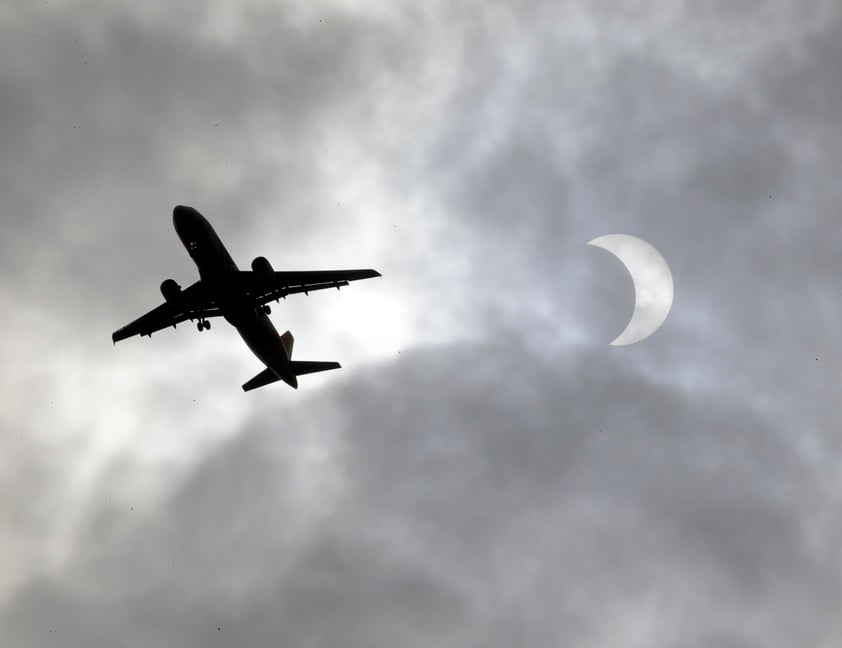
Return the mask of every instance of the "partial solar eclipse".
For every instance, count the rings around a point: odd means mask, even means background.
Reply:
[[[609,234],[592,239],[588,244],[605,250],[616,256],[624,265],[631,276],[635,291],[635,304],[632,316],[625,329],[609,344],[618,346],[633,344],[650,336],[661,326],[670,312],[673,300],[673,281],[670,269],[664,258],[654,246],[639,238],[624,234]]]

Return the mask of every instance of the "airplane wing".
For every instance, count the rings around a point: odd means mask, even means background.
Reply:
[[[311,291],[347,286],[352,281],[381,276],[379,272],[372,269],[352,269],[350,270],[304,271],[275,271],[268,276],[252,271],[239,271],[239,279],[243,290],[254,299],[256,305],[260,305],[283,298],[290,294],[303,293],[307,294]]]
[[[151,334],[162,329],[188,320],[214,317],[222,314],[219,308],[207,294],[200,280],[182,291],[178,306],[165,302],[144,315],[116,331],[112,335],[112,341],[115,342],[137,335],[151,336]]]

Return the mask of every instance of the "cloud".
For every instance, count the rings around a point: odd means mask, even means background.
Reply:
[[[587,352],[543,360],[517,344],[506,350],[481,345],[421,350],[295,406],[280,425],[277,411],[261,414],[193,470],[157,506],[118,507],[101,500],[67,565],[30,580],[5,607],[5,639],[17,646],[38,645],[48,628],[67,646],[93,640],[130,646],[158,642],[187,646],[279,642],[300,645],[423,645],[539,643],[601,643],[631,645],[701,644],[715,635],[721,644],[818,643],[832,636],[830,604],[839,596],[838,570],[828,569],[832,546],[815,544],[813,530],[833,508],[833,491],[799,456],[797,440],[775,421],[724,395],[703,404],[681,389],[660,386],[600,354]],[[403,387],[384,402],[382,396],[395,383]],[[838,524],[823,530],[838,537]]]
[[[0,305],[6,315],[0,345],[5,503],[0,504],[0,645],[228,645],[287,641],[292,645],[836,645],[835,602],[839,600],[836,439],[839,345],[838,247],[839,175],[838,6],[780,1],[766,3],[620,5],[598,2],[402,6],[358,3],[133,6],[109,9],[81,2],[1,10],[0,143]],[[204,211],[241,265],[262,253],[278,268],[375,266],[385,278],[273,310],[276,325],[295,331],[300,358],[341,359],[344,371],[307,381],[298,392],[270,389],[243,397],[238,386],[259,369],[229,326],[201,336],[182,329],[111,348],[110,332],[160,302],[156,287],[169,276],[186,285],[197,276],[170,228],[170,210],[181,202]],[[609,350],[632,310],[632,286],[619,265],[584,244],[614,231],[642,236],[664,253],[675,278],[675,303],[664,327],[642,345]]]

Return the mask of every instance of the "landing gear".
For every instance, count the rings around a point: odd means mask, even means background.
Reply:
[[[271,308],[268,304],[262,306],[262,311],[264,314],[269,315],[271,314]]]
[[[206,320],[202,319],[198,321],[197,326],[197,330],[200,332],[204,330],[209,330],[211,327],[211,323]]]

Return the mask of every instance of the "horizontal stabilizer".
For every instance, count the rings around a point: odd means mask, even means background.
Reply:
[[[271,369],[267,368],[242,385],[243,391],[249,391],[280,380],[280,378]]]
[[[305,361],[291,361],[290,366],[293,374],[297,376],[301,375],[341,368],[341,365],[337,362]]]

